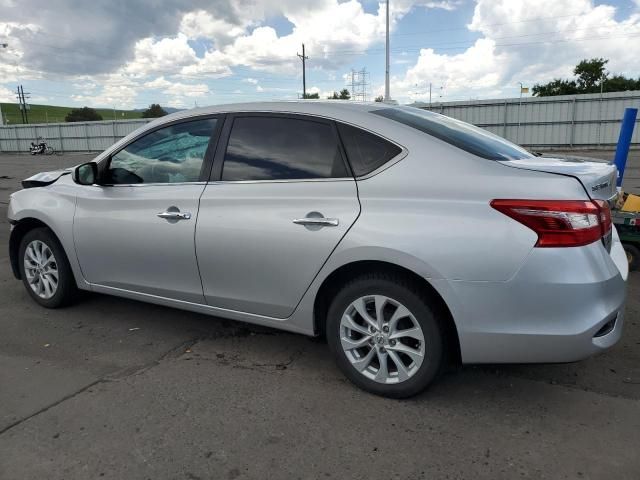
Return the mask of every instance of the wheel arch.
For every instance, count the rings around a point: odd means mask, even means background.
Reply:
[[[47,228],[54,236],[59,243],[63,245],[60,239],[52,228],[43,221],[33,217],[26,217],[14,223],[10,234],[9,243],[9,254],[12,271],[15,278],[20,280],[21,278],[19,263],[19,254],[20,244],[25,235],[30,231],[36,228]]]
[[[342,265],[325,277],[316,294],[313,307],[313,327],[316,334],[321,336],[325,335],[326,318],[331,300],[343,285],[350,280],[358,276],[374,272],[384,272],[400,274],[421,287],[432,302],[443,320],[448,350],[453,361],[461,364],[460,342],[457,327],[450,309],[444,299],[428,280],[408,268],[390,262],[379,260],[360,260]]]

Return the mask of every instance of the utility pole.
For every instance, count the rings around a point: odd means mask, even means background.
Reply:
[[[26,102],[26,100],[30,94],[29,93],[25,94],[27,95],[26,98],[22,84],[20,87],[22,92],[22,98],[25,115],[25,119],[27,124],[29,123],[28,116],[28,106]]]
[[[2,112],[0,107],[0,126],[4,125],[4,120]],[[0,43],[0,48],[6,49],[8,46],[8,44],[6,43]]]
[[[22,122],[28,124],[28,120],[27,105],[26,100],[30,94],[30,93],[25,94],[22,85],[17,86],[17,97],[19,101],[19,106],[21,114]]]
[[[603,89],[604,82],[606,79],[606,75],[603,71],[603,74],[600,79],[600,95],[598,111],[598,141],[597,143],[599,147],[601,143],[602,116]]]
[[[305,62],[309,57],[305,55],[305,46],[303,42],[302,44],[302,54],[297,54],[298,57],[302,60],[303,80],[303,99],[306,99],[306,66]]]
[[[390,82],[389,78],[390,70],[390,64],[389,41],[389,0],[386,0],[386,57],[385,80],[385,90],[384,101],[388,103],[391,99],[390,94]]]
[[[17,86],[16,95],[17,98],[19,102],[19,108],[21,116],[22,123],[24,124],[26,123],[24,113],[24,108],[23,104],[22,93],[20,89],[20,86]]]
[[[355,100],[355,94],[354,96],[355,90],[355,73],[354,69],[352,69],[351,74],[351,99],[354,100]]]
[[[519,133],[521,122],[521,113],[522,99],[523,83],[519,81],[520,91],[519,97],[518,112],[518,120],[516,132],[516,139],[514,143],[518,144],[519,137]]]

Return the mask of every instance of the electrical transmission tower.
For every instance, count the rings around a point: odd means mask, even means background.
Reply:
[[[351,74],[351,99],[357,101],[361,101],[366,102],[368,97],[368,86],[370,85],[369,78],[369,71],[368,73],[364,67],[362,70],[355,71],[357,70],[352,69]]]

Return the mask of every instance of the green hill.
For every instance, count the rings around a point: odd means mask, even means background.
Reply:
[[[30,105],[30,110],[28,110],[28,118],[30,124],[39,123],[48,123],[65,122],[65,116],[73,109],[78,107],[70,107],[43,105]],[[23,123],[18,105],[13,103],[0,103],[0,107],[5,123],[10,125]],[[115,115],[118,120],[141,118],[142,112],[130,110],[115,110]],[[95,110],[102,116],[104,120],[114,120],[114,109],[109,109],[99,108]]]

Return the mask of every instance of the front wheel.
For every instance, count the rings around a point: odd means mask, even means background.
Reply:
[[[19,263],[21,276],[26,289],[32,298],[39,304],[48,308],[57,308],[68,304],[73,300],[77,290],[74,276],[63,248],[49,229],[45,228],[36,228],[26,233],[20,244],[19,255]]]
[[[329,309],[327,321],[327,341],[339,367],[354,384],[372,393],[393,398],[405,398],[421,392],[432,382],[440,371],[444,356],[444,341],[442,329],[428,298],[418,287],[401,276],[381,274],[369,274],[355,279],[344,286],[334,299]]]
[[[47,146],[44,153],[46,154],[44,155],[51,155],[55,152],[54,151],[53,147],[49,146]]]

